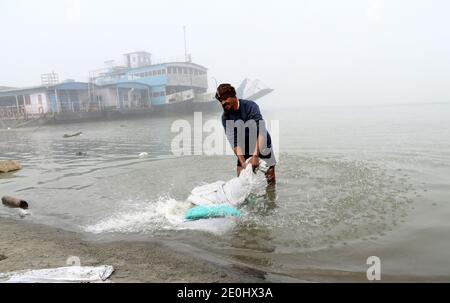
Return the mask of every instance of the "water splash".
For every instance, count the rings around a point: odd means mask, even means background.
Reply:
[[[126,201],[126,208],[124,207],[109,217],[102,219],[98,222],[81,228],[85,231],[96,234],[103,233],[150,233],[156,230],[176,228],[179,224],[183,222],[184,214],[189,207],[189,203],[178,201],[173,198],[162,197],[155,201],[144,201],[132,202]]]
[[[127,200],[120,203],[120,209],[113,214],[105,218],[96,223],[88,225],[82,228],[86,232],[97,234],[102,233],[151,233],[158,230],[171,229],[177,230],[180,229],[194,229],[210,231],[217,234],[217,230],[213,227],[214,223],[210,223],[205,221],[198,224],[185,224],[184,215],[188,208],[193,205],[187,201],[181,201],[168,197],[161,197],[153,201],[139,201]],[[251,201],[263,196],[265,192],[265,180],[263,174],[257,174],[252,183],[252,193],[248,200]],[[220,234],[228,228],[220,228]]]
[[[412,200],[408,197],[411,187],[407,184],[408,178],[401,178],[382,167],[370,162],[330,158],[304,157],[285,155],[279,169],[284,175],[279,180],[276,191],[272,193],[268,192],[262,196],[252,196],[244,208],[243,215],[237,231],[243,239],[255,241],[254,235],[246,231],[259,230],[276,238],[277,245],[283,251],[298,251],[298,249],[330,245],[349,240],[372,238],[381,235],[398,224],[406,214],[407,207]],[[287,164],[295,162],[295,166]]]

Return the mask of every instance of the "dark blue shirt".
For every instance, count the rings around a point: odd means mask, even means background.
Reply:
[[[251,156],[256,146],[256,137],[249,140],[250,134],[255,133],[256,132],[257,137],[260,133],[265,141],[266,147],[271,149],[271,138],[265,126],[265,122],[260,112],[259,106],[254,101],[239,99],[239,107],[237,111],[224,112],[222,116],[222,123],[226,133],[228,141],[229,141],[233,148],[239,146],[246,156]],[[238,127],[227,130],[227,121],[232,121],[235,123],[241,119],[242,125],[247,122],[245,129],[240,128],[239,131],[245,131],[245,147],[242,139],[238,143]],[[257,123],[248,122],[252,120]],[[238,123],[234,125],[240,125]]]

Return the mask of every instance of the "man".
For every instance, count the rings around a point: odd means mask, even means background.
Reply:
[[[246,160],[250,158],[249,162],[255,170],[258,167],[260,158],[266,162],[269,167],[266,173],[266,180],[269,185],[275,185],[275,168],[276,162],[274,153],[272,147],[270,134],[268,133],[262,116],[258,106],[255,102],[249,100],[237,99],[235,89],[229,84],[220,84],[217,89],[215,97],[221,104],[224,111],[222,118],[222,123],[228,139],[237,157],[237,175],[239,176],[241,171],[246,165]]]

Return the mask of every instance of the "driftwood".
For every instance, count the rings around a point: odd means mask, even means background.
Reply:
[[[66,138],[77,136],[81,135],[82,133],[83,132],[78,132],[74,134],[64,134],[63,137]]]

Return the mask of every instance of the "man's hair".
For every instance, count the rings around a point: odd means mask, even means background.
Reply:
[[[234,88],[234,87],[227,83],[221,83],[217,88],[216,95],[215,93],[215,98],[220,101],[223,100],[224,100],[230,97],[236,97],[236,92]]]

